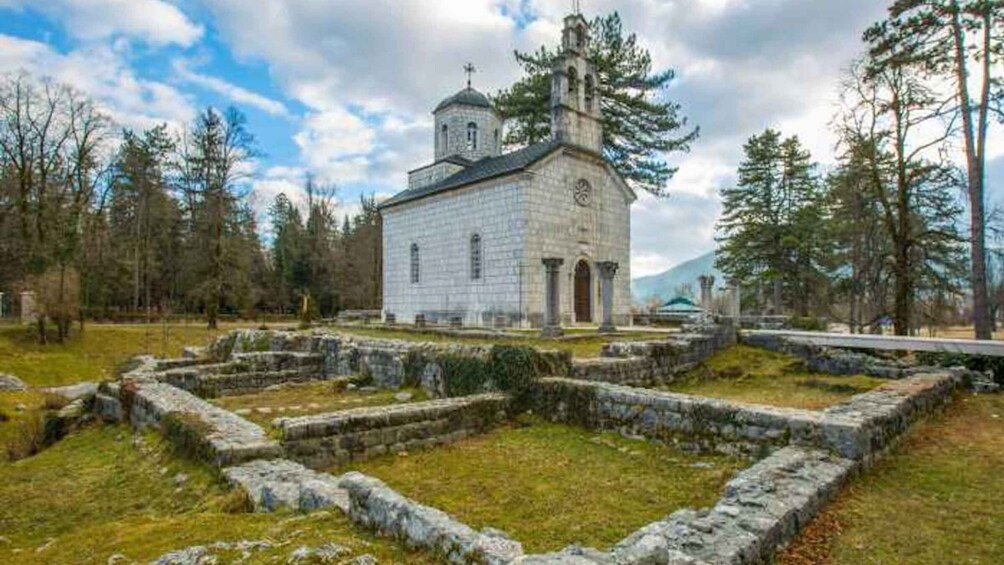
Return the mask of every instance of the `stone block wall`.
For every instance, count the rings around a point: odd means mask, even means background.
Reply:
[[[488,431],[507,420],[509,416],[509,398],[499,392],[480,395],[410,404],[348,410],[334,413],[292,418],[279,418],[272,424],[280,431],[282,444],[290,458],[314,468],[323,468],[386,454],[447,444]]]
[[[853,460],[869,459],[886,449],[912,423],[950,401],[954,392],[965,383],[962,375],[948,371],[921,375],[890,383],[822,411],[814,411],[764,406],[608,384],[557,378],[541,380],[531,397],[534,410],[553,420],[671,442],[685,448],[758,456],[789,444],[798,444],[826,448]]]
[[[323,355],[286,351],[272,352],[233,353],[228,360],[222,363],[192,362],[183,363],[179,360],[157,361],[157,379],[205,398],[255,393],[273,385],[308,382],[328,379]]]
[[[641,386],[654,386],[671,383],[676,374],[688,370],[723,349],[736,344],[736,331],[730,323],[691,328],[692,332],[685,333],[660,341],[616,342],[605,344],[600,359],[578,359],[573,362],[571,376],[579,380],[603,382]]]
[[[194,424],[187,432],[203,442],[209,463],[222,467],[260,458],[278,457],[282,455],[281,445],[269,438],[261,427],[238,416],[231,412],[215,406],[183,390],[165,383],[132,381],[126,390],[130,390],[129,394],[123,396],[124,411],[129,414],[131,424],[136,428],[151,427],[162,429],[167,419],[173,415],[181,415]]]
[[[443,360],[462,358],[485,361],[490,360],[494,347],[490,345],[468,345],[411,341],[363,337],[324,330],[313,332],[259,332],[244,341],[267,343],[272,352],[295,352],[323,357],[323,372],[326,378],[357,375],[370,379],[373,385],[384,388],[398,388],[402,386],[422,386],[432,397],[444,397],[452,388],[451,383],[462,376],[450,373]],[[567,375],[570,360],[569,354],[558,351],[536,351],[537,355],[549,372],[548,376]],[[493,382],[486,382],[483,390],[476,392],[491,392],[497,390]]]
[[[421,547],[430,549],[447,563],[456,564],[475,563],[489,565],[506,565],[523,555],[521,543],[512,540],[499,531],[486,528],[480,532],[458,521],[441,510],[422,505],[401,495],[377,479],[358,473],[347,473],[340,478],[339,486],[347,491],[350,502],[348,515],[355,522],[401,540],[409,547]]]
[[[383,238],[384,260],[383,284],[384,311],[395,315],[398,322],[413,323],[416,314],[425,314],[428,322],[446,321],[445,312],[463,317],[465,326],[481,325],[485,313],[510,314],[518,318],[521,312],[520,291],[524,276],[520,260],[526,235],[524,223],[520,221],[525,183],[516,175],[480,183],[476,185],[392,207],[382,211],[384,221]],[[470,264],[470,240],[475,233],[481,237],[482,274],[480,280],[472,280]],[[411,282],[411,247],[414,243],[419,248],[419,282]]]

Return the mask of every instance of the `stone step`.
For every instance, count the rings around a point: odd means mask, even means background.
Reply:
[[[333,507],[338,508],[345,513],[349,513],[349,499],[348,492],[338,486],[338,478],[326,473],[315,472],[295,462],[280,459],[252,461],[241,465],[223,469],[222,474],[231,486],[242,488],[250,497],[256,512],[271,512],[284,508],[306,512]]]

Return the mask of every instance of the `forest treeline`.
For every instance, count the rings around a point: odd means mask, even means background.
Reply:
[[[327,317],[344,308],[378,308],[380,304],[380,267],[381,225],[374,198],[362,196],[358,212],[351,215],[340,209],[332,188],[306,180],[306,202],[293,202],[285,193],[277,196],[268,213],[269,226],[261,226],[251,203],[250,173],[260,152],[242,114],[233,108],[222,111],[208,108],[178,133],[161,124],[146,131],[120,131],[90,99],[66,85],[20,73],[0,76],[0,266],[0,289],[35,292],[40,334],[44,340],[46,320],[55,325],[59,339],[65,339],[74,321],[91,317],[114,318],[121,313],[149,315],[196,314],[207,317],[211,328],[224,313],[251,316],[263,312]]]
[[[890,322],[896,334],[914,333],[921,327],[973,323],[977,339],[988,339],[1004,312],[1004,227],[999,211],[986,209],[988,130],[996,122],[1004,123],[1004,2],[997,0],[897,1],[890,3],[887,16],[863,33],[864,55],[848,69],[840,86],[838,111],[831,124],[838,140],[835,166],[823,172],[797,138],[769,129],[747,141],[735,185],[721,190],[724,211],[718,226],[718,267],[743,286],[748,310],[823,317],[847,323],[854,332],[877,332]]]

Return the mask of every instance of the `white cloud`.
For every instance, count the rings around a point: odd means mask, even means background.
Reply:
[[[368,165],[368,155],[373,149],[376,136],[374,129],[357,116],[343,108],[333,108],[328,110],[313,113],[304,119],[302,129],[294,137],[306,165],[325,180],[330,182],[347,183],[365,181]]]
[[[290,117],[290,113],[283,103],[256,93],[213,76],[198,73],[192,70],[185,61],[179,59],[174,62],[173,67],[179,78],[184,81],[201,87],[226,97],[236,103],[255,107],[271,115],[285,117]]]
[[[60,53],[43,43],[0,34],[0,72],[15,72],[23,70],[38,76],[47,76],[71,86],[95,100],[118,126],[139,129],[148,128],[164,122],[175,128],[179,128],[195,116],[194,107],[189,98],[176,89],[163,83],[139,78],[118,52],[106,46],[94,46],[64,54]]]
[[[196,42],[203,34],[203,29],[190,21],[176,6],[161,0],[0,0],[0,6],[36,10],[57,21],[74,37],[87,40],[101,40],[123,35],[148,43],[158,45],[176,44],[187,47]]]

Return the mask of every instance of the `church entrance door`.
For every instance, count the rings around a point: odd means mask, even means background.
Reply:
[[[574,284],[574,299],[575,319],[577,323],[588,323],[592,321],[591,302],[591,270],[588,264],[584,261],[579,261],[575,267]]]

